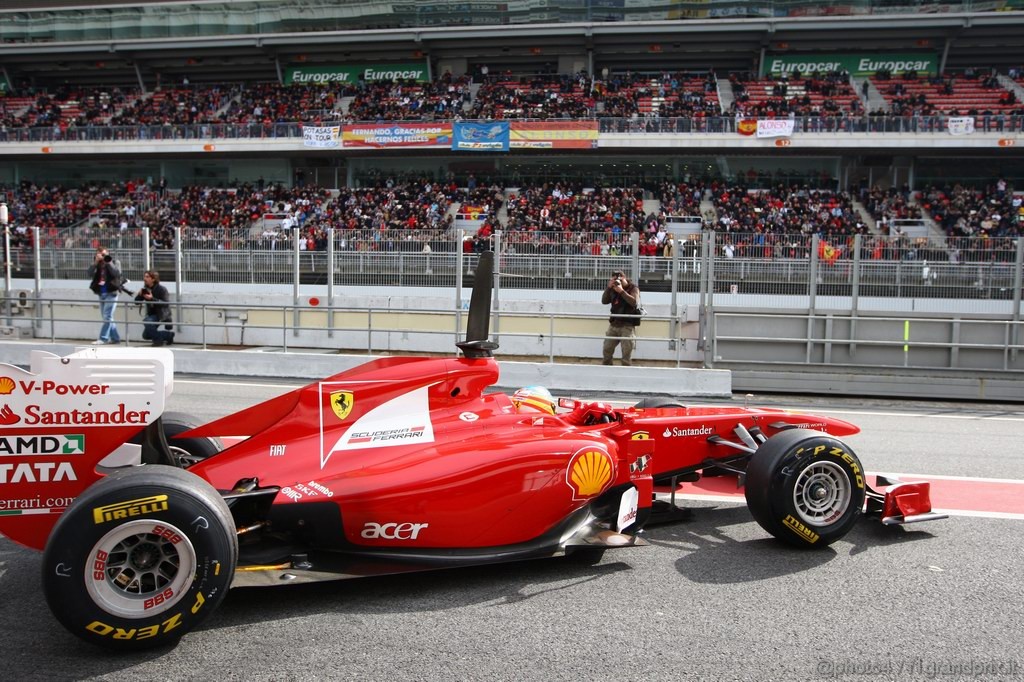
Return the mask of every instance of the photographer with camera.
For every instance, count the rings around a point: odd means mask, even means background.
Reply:
[[[145,303],[144,330],[142,335],[143,339],[151,341],[154,347],[173,344],[174,334],[171,330],[172,315],[168,290],[160,282],[159,272],[151,270],[144,273],[143,286],[135,297],[138,302]],[[160,329],[161,325],[165,325],[165,330]]]
[[[99,247],[95,254],[94,263],[89,267],[88,274],[91,280],[89,287],[99,298],[102,324],[98,339],[92,345],[117,344],[121,341],[114,319],[114,315],[119,293],[123,287],[123,280],[119,261],[114,258],[105,247]]]
[[[612,365],[613,356],[617,345],[621,344],[622,365],[631,365],[631,359],[635,344],[635,329],[640,323],[640,294],[638,286],[627,278],[623,270],[614,271],[602,296],[602,303],[611,305],[611,314],[603,346],[603,365]]]

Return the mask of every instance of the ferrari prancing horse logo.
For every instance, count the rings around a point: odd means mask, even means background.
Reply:
[[[341,420],[345,420],[352,410],[354,404],[353,393],[350,391],[333,391],[330,395],[330,404],[335,415]]]

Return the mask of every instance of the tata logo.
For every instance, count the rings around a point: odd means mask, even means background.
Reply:
[[[351,412],[354,405],[354,399],[352,391],[333,391],[330,395],[330,403],[333,411],[339,420],[344,420]]]
[[[65,436],[20,436],[0,437],[0,456],[11,456],[66,455],[80,455],[85,453],[85,434],[76,434]]]
[[[361,533],[361,537],[365,539],[410,540],[416,540],[420,531],[428,527],[428,523],[388,523],[382,524],[371,522],[367,522],[364,526]]]

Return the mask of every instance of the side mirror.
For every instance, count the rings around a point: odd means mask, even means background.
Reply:
[[[562,397],[558,397],[558,407],[569,410],[575,410],[580,403],[576,400],[572,398]]]

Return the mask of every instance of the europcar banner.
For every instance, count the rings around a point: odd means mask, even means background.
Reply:
[[[975,118],[968,116],[966,117],[948,117],[948,132],[955,136],[973,134],[975,131]]]
[[[343,125],[342,130],[342,142],[344,148],[382,148],[451,146],[452,130],[452,123],[432,123],[374,124]]]
[[[429,81],[427,63],[399,63],[397,64],[294,66],[289,66],[284,73],[284,84],[322,84],[331,83],[356,84],[363,82],[406,80],[424,82]]]
[[[854,76],[870,76],[881,70],[899,74],[909,71],[915,71],[923,75],[937,74],[938,56],[933,53],[883,53],[866,55],[848,54],[816,55],[767,55],[762,66],[762,75],[802,75],[807,73],[845,70]]]
[[[340,134],[340,125],[335,126],[302,126],[304,147],[321,148],[338,148],[340,145],[339,132]]]
[[[591,121],[550,121],[528,122],[512,121],[510,128],[510,148],[571,149],[594,149],[598,147],[599,128],[597,120]]]
[[[480,151],[508,151],[510,140],[510,127],[508,121],[496,121],[487,123],[471,122],[455,122],[453,127],[452,150]]]
[[[759,119],[757,122],[757,128],[756,137],[761,138],[786,137],[792,136],[794,129],[794,119]]]

